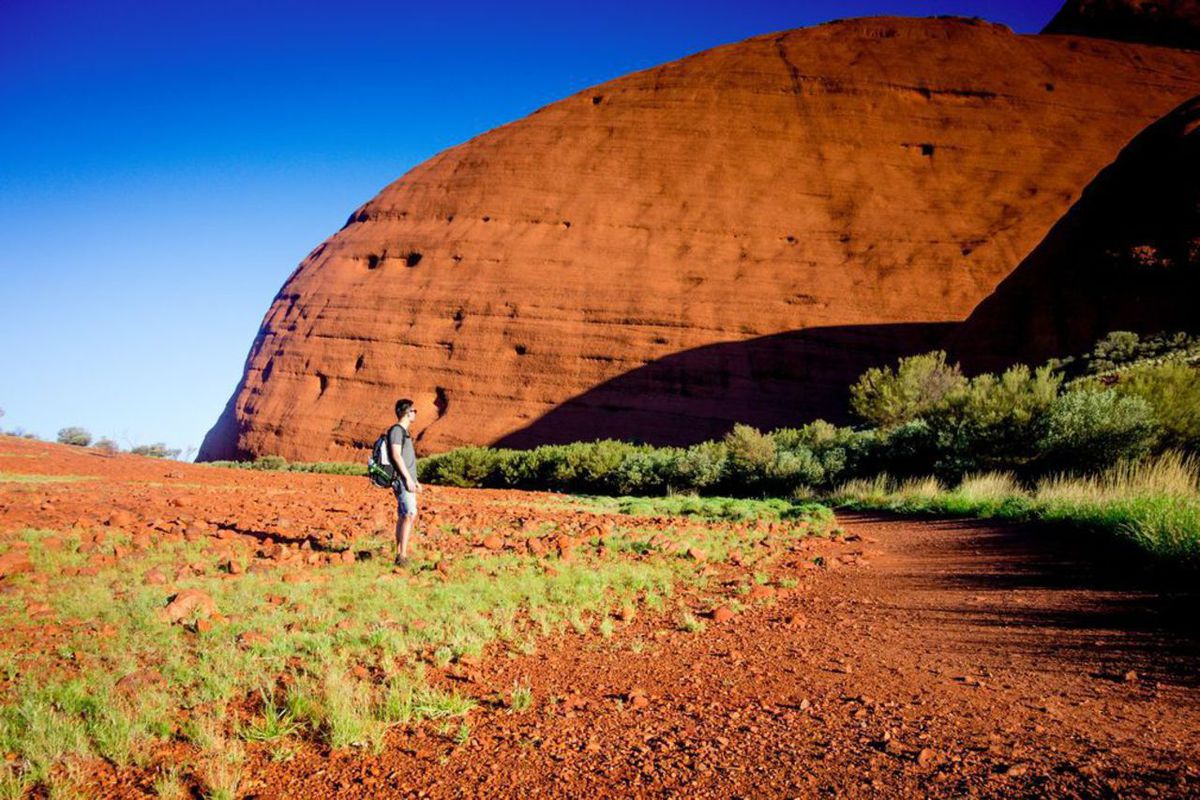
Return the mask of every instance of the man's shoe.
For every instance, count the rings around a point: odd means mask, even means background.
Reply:
[[[394,561],[394,565],[398,567],[406,567],[410,564],[410,560],[407,556],[397,555]]]

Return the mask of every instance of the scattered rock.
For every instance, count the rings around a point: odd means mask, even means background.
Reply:
[[[628,693],[627,697],[627,701],[632,709],[639,710],[646,708],[650,705],[650,701],[644,689],[639,688],[635,688]]]
[[[762,600],[776,597],[776,591],[773,587],[765,585],[755,585],[750,591],[747,596],[749,600]]]
[[[6,578],[16,574],[33,571],[33,565],[27,552],[23,549],[14,549],[0,556],[0,578]]]
[[[484,538],[480,543],[481,546],[488,550],[496,551],[502,549],[504,545],[503,539],[495,533]]]
[[[208,595],[200,590],[188,589],[180,592],[172,597],[165,608],[166,617],[172,623],[176,623],[194,615],[204,619],[208,618],[217,612],[215,601]]]
[[[707,554],[705,551],[695,547],[689,547],[686,552],[686,556],[690,559],[697,562],[705,562],[707,559]]]
[[[1138,673],[1133,670],[1128,670],[1123,676],[1123,681],[1127,683],[1134,683],[1138,682],[1139,678]]]
[[[270,639],[263,634],[257,631],[245,631],[238,635],[236,640],[238,645],[244,649],[259,646],[265,646],[270,643]]]
[[[735,617],[735,613],[731,609],[726,606],[719,606],[711,612],[711,617],[714,622],[719,624],[727,622]]]

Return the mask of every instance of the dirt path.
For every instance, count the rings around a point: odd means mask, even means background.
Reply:
[[[469,742],[459,745],[432,732],[402,735],[383,755],[301,756],[288,764],[261,764],[252,777],[260,797],[502,796],[807,797],[1011,797],[1200,796],[1200,671],[1195,592],[1163,597],[1081,559],[1081,546],[1042,529],[961,521],[916,521],[858,515],[842,517],[850,539],[841,549],[860,554],[856,569],[831,569],[774,605],[756,607],[698,634],[661,630],[661,619],[628,627],[609,640],[569,636],[548,644],[536,656],[494,660],[462,678],[463,689],[481,698],[507,693],[515,681],[529,681],[536,695],[533,710],[514,714],[495,703],[473,716]],[[632,700],[643,689],[648,704]]]

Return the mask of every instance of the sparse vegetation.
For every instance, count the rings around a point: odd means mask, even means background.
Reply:
[[[248,469],[266,471],[274,471],[347,475],[366,475],[366,464],[343,462],[291,462],[280,456],[262,456],[252,461],[221,461],[205,462],[211,466],[218,467]]]
[[[159,442],[157,443],[132,446],[129,452],[134,455],[156,458],[170,459],[174,459],[180,456],[183,451],[179,448],[169,448],[165,443]]]
[[[931,513],[1017,520],[1039,520],[1059,523],[1124,539],[1165,562],[1189,568],[1200,567],[1200,466],[1194,458],[1170,453],[1146,461],[1122,463],[1092,476],[1055,475],[1040,480],[1027,488],[1010,473],[995,473],[967,476],[953,489],[944,489],[935,478],[898,483],[885,475],[849,481],[832,493],[831,501],[841,507],[856,509],[882,509],[912,513]]]
[[[56,442],[76,446],[86,447],[90,445],[92,441],[92,434],[83,428],[76,426],[64,427],[58,431]]]

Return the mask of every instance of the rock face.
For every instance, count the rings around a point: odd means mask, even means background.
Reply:
[[[971,371],[998,369],[1016,360],[1034,364],[1051,357],[1085,352],[1102,335],[1118,329],[1146,333],[1200,330],[1200,197],[1200,100],[1197,96],[1143,131],[1091,184],[1080,199],[1022,264],[977,308],[955,334],[952,352]]]
[[[1049,34],[1069,34],[1200,50],[1200,0],[1069,0],[1042,32]]]
[[[391,406],[399,395],[417,400],[417,447],[426,454],[467,443],[527,444],[618,435],[660,442],[694,441],[724,431],[736,420],[765,425],[844,413],[846,381],[872,363],[934,346],[1027,255],[1091,180],[1139,130],[1200,90],[1200,54],[1095,40],[1015,35],[1004,27],[971,20],[872,18],[756,37],[599,85],[441,153],[384,189],[298,267],[270,306],[248,358],[243,379],[200,451],[201,459],[277,454],[296,459],[358,458],[392,417]]]

